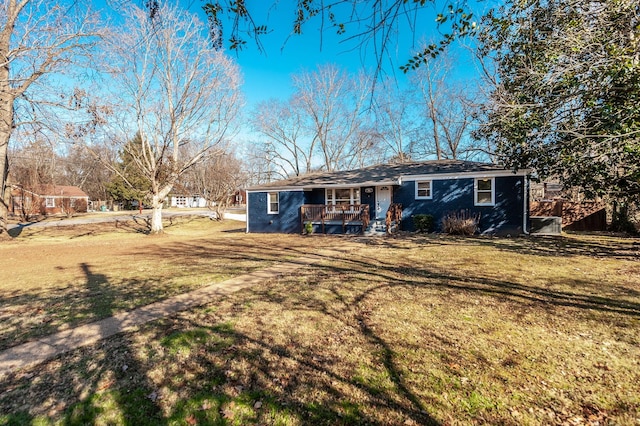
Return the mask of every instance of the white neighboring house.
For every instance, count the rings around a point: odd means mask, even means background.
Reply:
[[[203,208],[207,206],[206,199],[200,196],[196,195],[172,195],[170,198],[170,207],[185,208]]]

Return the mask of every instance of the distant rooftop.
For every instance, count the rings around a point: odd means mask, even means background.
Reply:
[[[49,185],[39,185],[33,188],[23,188],[27,191],[40,196],[47,196],[54,197],[52,196],[67,197],[88,197],[88,195],[77,186]],[[20,186],[14,185],[14,190],[19,190]]]

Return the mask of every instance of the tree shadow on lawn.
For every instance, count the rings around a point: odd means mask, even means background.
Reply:
[[[348,328],[355,328],[378,355],[379,362],[394,385],[392,389],[379,389],[359,380],[352,374],[336,374],[331,367],[332,359],[325,359],[312,348],[301,348],[295,345],[273,345],[269,339],[253,337],[234,330],[225,331],[237,341],[245,341],[271,354],[294,361],[298,367],[293,374],[303,377],[321,375],[332,379],[320,386],[340,400],[348,397],[341,388],[333,385],[332,380],[347,386],[354,386],[364,393],[376,406],[405,413],[412,420],[421,424],[438,423],[427,411],[425,402],[407,381],[402,369],[398,351],[393,342],[385,340],[371,323],[364,301],[381,292],[391,294],[400,287],[430,288],[463,293],[478,293],[518,305],[524,304],[544,310],[551,306],[576,308],[582,311],[596,310],[604,313],[635,317],[640,316],[640,304],[608,298],[594,297],[558,291],[551,291],[505,281],[484,278],[476,280],[461,276],[430,271],[426,268],[400,268],[361,259],[346,261],[348,267],[300,265],[307,267],[304,273],[282,278],[290,281],[291,288],[283,294],[272,291],[269,284],[258,289],[251,289],[244,293],[242,299],[245,304],[268,302],[292,311],[304,311],[319,313]],[[296,296],[296,280],[305,274],[311,281],[335,278],[336,282],[333,292],[333,302],[338,302],[335,307],[318,298],[310,297],[308,291]],[[366,289],[356,289],[354,297],[347,297],[334,290],[343,286],[350,287],[349,281],[340,284],[339,277],[350,277],[355,273],[367,274],[372,284]],[[272,373],[268,363],[251,351],[244,353],[233,350],[233,359],[240,358],[267,377]],[[289,406],[293,401],[287,400],[298,391],[293,388],[287,390],[284,397]],[[375,419],[362,417],[356,423],[363,422],[376,423]],[[456,357],[455,349],[451,348],[446,353],[452,360]],[[203,326],[201,322],[192,322],[191,327]],[[478,361],[483,362],[482,354],[478,353]],[[328,419],[339,420],[332,413]],[[322,418],[311,418],[316,423]],[[301,411],[310,407],[300,407]],[[609,323],[610,317],[603,320]]]
[[[379,292],[391,292],[400,287],[430,288],[469,294],[478,294],[517,306],[546,310],[552,307],[574,308],[588,315],[588,311],[598,311],[607,314],[600,319],[608,324],[612,320],[608,313],[636,318],[640,317],[640,303],[578,292],[559,291],[502,280],[483,277],[477,278],[418,267],[413,268],[403,267],[376,259],[364,258],[334,258],[332,254],[313,255],[302,249],[288,249],[303,256],[318,257],[334,263],[325,265],[311,265],[297,258],[288,261],[300,266],[300,273],[283,278],[293,280],[291,290],[285,294],[271,291],[269,283],[260,290],[252,289],[244,293],[245,303],[265,301],[293,310],[307,310],[311,312],[319,312],[348,327],[355,327],[371,346],[378,348],[380,363],[395,386],[392,392],[371,387],[357,380],[351,375],[337,375],[314,353],[303,354],[288,347],[277,345],[234,331],[227,332],[236,340],[246,341],[268,352],[294,361],[303,371],[299,374],[321,374],[347,385],[357,387],[381,406],[407,413],[410,419],[422,424],[437,423],[425,410],[425,403],[407,383],[399,364],[392,342],[386,341],[371,325],[361,305],[371,294]],[[344,304],[339,311],[320,300],[305,296],[296,297],[295,279],[306,276],[321,280],[323,273],[335,278],[346,277],[346,287],[352,274],[361,274],[377,284],[363,290],[350,301],[338,293],[334,293],[335,299]],[[241,253],[245,256],[262,256],[266,247],[236,241],[227,243],[228,251],[218,255],[224,257]],[[261,371],[265,377],[269,377],[269,367],[264,365],[264,360],[256,361],[256,355],[234,351],[232,356],[241,358]],[[196,256],[202,256],[210,247],[187,244],[183,249]],[[582,286],[595,288],[598,283],[584,280],[575,284],[578,289]],[[325,382],[324,387],[344,398],[340,390]],[[362,417],[358,421],[376,423],[374,419]],[[352,312],[352,317],[345,323],[344,312]],[[295,406],[296,402],[280,396],[287,401],[287,406]],[[324,413],[331,419],[338,420],[334,413]],[[299,406],[299,410],[306,412],[310,408]],[[294,390],[287,390],[287,395],[295,394]],[[192,327],[203,326],[198,323],[191,323]],[[157,253],[161,257],[167,253]],[[311,418],[317,422],[321,418]]]
[[[577,309],[591,319],[587,312],[594,310],[603,313],[602,321],[608,325],[613,323],[611,314],[640,318],[640,304],[608,298],[583,295],[541,289],[511,282],[485,278],[477,279],[434,272],[424,268],[412,269],[408,275],[406,269],[363,262],[355,262],[361,268],[328,266],[313,266],[314,270],[308,272],[309,280],[316,281],[334,278],[333,301],[339,302],[336,308],[317,298],[309,297],[308,291],[296,298],[296,277],[289,277],[291,287],[286,296],[272,292],[268,286],[261,289],[253,289],[245,293],[245,303],[269,302],[293,311],[306,311],[320,313],[345,326],[357,329],[379,355],[380,364],[394,385],[393,390],[380,390],[357,381],[353,375],[335,377],[325,364],[316,361],[318,354],[311,353],[302,359],[287,348],[276,348],[277,355],[289,357],[311,371],[317,371],[361,389],[381,406],[397,409],[408,414],[410,419],[426,424],[437,421],[427,414],[425,402],[406,380],[396,341],[385,339],[371,322],[365,302],[377,293],[392,294],[401,287],[454,291],[458,293],[475,293],[495,298],[512,306],[522,305],[544,311],[552,306]],[[335,289],[351,286],[349,279],[342,283],[337,279],[341,276],[352,277],[355,272],[369,275],[371,285],[352,297],[346,297]],[[430,338],[441,340],[443,359],[455,360],[458,356],[457,351],[445,337],[434,335]],[[265,341],[252,339],[242,334],[241,339],[248,339],[257,346],[265,347]],[[476,355],[479,364],[489,364],[479,351]],[[560,314],[575,319],[575,310],[570,310]],[[450,374],[454,376],[459,373],[451,366]],[[553,317],[557,316],[559,312],[553,312]]]
[[[117,381],[129,381],[141,367],[135,357],[130,356],[132,342],[129,335],[125,335],[119,339],[117,347],[113,348],[102,342],[91,348],[83,348],[75,351],[75,355],[62,355],[56,360],[33,367],[9,376],[0,383],[0,388],[6,389],[0,397],[0,422],[4,424],[31,424],[42,418],[57,418],[64,409],[68,412],[64,424],[94,424],[107,409],[114,411],[132,424],[151,424],[164,425],[164,419],[158,415],[159,409],[147,395],[151,393],[149,386],[143,375],[138,375],[136,381],[130,380],[129,385],[112,392],[107,391]],[[90,299],[90,310],[102,317],[108,317],[114,314],[113,304],[117,295],[112,292],[112,288],[106,276],[93,273],[90,265],[83,263],[81,267],[85,277],[87,290],[93,294],[103,296]],[[77,401],[83,399],[82,394],[91,396],[69,410],[69,401]],[[113,331],[107,328],[97,331],[100,336],[109,336]],[[81,358],[84,352],[92,353],[89,357]],[[69,359],[80,359],[79,363],[75,364]],[[28,396],[20,393],[28,389]],[[111,360],[107,363],[101,362],[107,359]]]
[[[183,265],[193,265],[199,268],[199,273],[206,273],[210,261],[212,274],[222,267],[227,277],[249,272],[265,262],[282,262],[297,263],[301,272],[311,267],[300,258],[314,257],[339,273],[362,272],[398,283],[399,275],[405,283],[443,287],[464,291],[491,295],[501,299],[510,299],[549,306],[569,306],[582,309],[593,309],[638,317],[638,304],[626,299],[637,299],[640,295],[637,290],[627,287],[607,287],[608,293],[621,297],[603,296],[600,282],[574,279],[570,284],[576,291],[561,291],[538,286],[479,276],[463,276],[450,269],[441,271],[386,262],[379,258],[368,258],[359,254],[357,248],[363,242],[347,237],[309,238],[292,238],[288,236],[280,239],[264,238],[214,238],[187,243],[175,243],[142,248],[130,254],[168,264],[176,264],[176,274],[189,274],[189,269]],[[124,278],[120,285],[85,286],[85,294],[74,293],[74,286],[38,295],[17,293],[3,297],[0,304],[7,312],[0,321],[15,332],[0,334],[0,348],[21,342],[19,335],[42,336],[55,332],[64,322],[73,326],[104,318],[112,313],[107,309],[97,309],[106,304],[99,299],[108,299],[107,307],[121,310],[134,308],[169,296],[162,285],[151,278],[143,282],[133,278]],[[415,249],[416,245],[401,238],[365,240],[365,244],[397,249]],[[427,240],[417,239],[423,245],[455,244],[455,239],[427,236]],[[465,239],[464,244],[495,244],[495,240]],[[27,327],[20,325],[21,317],[33,322],[36,316],[39,322]],[[137,303],[121,305],[132,300],[141,300]],[[501,238],[498,242],[510,241]],[[79,265],[83,269],[89,265]]]
[[[391,411],[418,424],[435,425],[440,424],[429,415],[354,379],[338,374],[316,357],[301,354],[296,348],[273,344],[245,334],[224,323],[211,324],[212,318],[200,321],[178,319],[165,320],[163,326],[154,325],[160,331],[153,337],[166,348],[161,360],[136,360],[136,354],[127,348],[132,342],[128,335],[115,337],[98,346],[76,351],[40,368],[31,369],[0,383],[8,391],[0,397],[0,412],[9,413],[0,418],[7,424],[30,424],[36,419],[62,420],[62,424],[95,424],[99,419],[102,423],[147,425],[180,424],[263,424],[267,421],[323,425],[346,424],[384,425],[388,423],[365,414],[360,403],[354,401],[345,388],[357,389],[371,399],[375,407]],[[147,378],[155,368],[154,361],[166,364],[167,373],[150,384]],[[23,400],[28,394],[32,413],[24,409]],[[171,349],[190,352],[188,357],[171,354]],[[165,399],[170,400],[164,408],[160,407]]]
[[[527,237],[513,238],[501,238],[493,241],[493,245],[499,249],[540,256],[564,257],[577,256],[588,256],[606,259],[633,260],[640,260],[640,239],[629,237],[623,238],[606,235],[576,234],[557,236],[540,236],[532,235]],[[483,240],[478,237],[477,241],[482,245],[491,244],[491,240]]]
[[[144,255],[168,262],[181,262],[185,263],[207,261],[236,261],[240,260],[248,262],[272,262],[276,261],[287,262],[298,257],[312,254],[317,257],[322,257],[322,255],[312,253],[323,246],[317,245],[290,245],[288,240],[271,240],[219,239],[214,238],[205,240],[200,239],[196,242],[180,242],[161,247],[152,247],[145,249],[141,249],[135,254]],[[332,258],[328,255],[324,255],[328,259]]]
[[[7,390],[0,399],[0,411],[8,413],[9,422],[27,422],[36,414],[63,419],[64,423],[93,423],[107,412],[122,413],[123,424],[165,424],[176,420],[204,424],[258,423],[264,415],[262,410],[310,424],[384,424],[384,421],[366,414],[363,403],[372,409],[400,413],[417,424],[439,424],[425,409],[426,403],[408,383],[401,368],[394,342],[385,340],[371,323],[364,302],[378,292],[391,292],[400,287],[428,288],[482,295],[546,309],[550,306],[570,307],[585,311],[593,310],[638,318],[640,314],[640,304],[613,298],[545,289],[507,281],[481,277],[477,278],[431,270],[427,267],[406,268],[383,260],[356,256],[335,258],[332,254],[314,255],[327,261],[327,265],[310,265],[298,259],[310,255],[304,247],[282,247],[275,249],[267,242],[225,241],[214,247],[217,257],[231,261],[239,257],[274,260],[281,256],[299,264],[301,273],[282,278],[291,281],[291,289],[283,294],[272,292],[270,284],[247,290],[234,299],[235,303],[268,302],[293,311],[305,310],[325,316],[362,336],[393,384],[393,389],[381,389],[357,378],[354,373],[335,369],[340,361],[332,358],[330,353],[318,353],[313,348],[275,342],[268,337],[269,328],[249,334],[237,329],[216,314],[216,301],[198,310],[196,319],[181,316],[149,324],[142,329],[142,333],[155,333],[149,340],[162,342],[165,359],[154,359],[152,347],[143,358],[135,333],[128,333],[64,356],[42,368],[35,367],[0,383]],[[296,279],[305,277],[312,279],[338,279],[333,292],[334,306],[319,298],[296,293]],[[190,256],[203,257],[213,249],[206,243],[177,245],[154,252],[159,259],[164,259],[178,249],[188,252]],[[364,288],[353,287],[353,295],[346,297],[335,289],[342,285],[349,286],[349,277],[343,285],[338,278],[360,274],[372,283]],[[83,265],[88,286],[97,291],[109,286],[106,277],[92,272],[90,265]],[[176,369],[153,382],[149,377],[157,361]],[[179,398],[167,414],[162,409],[163,388]],[[39,395],[30,403],[38,407],[31,413],[20,408],[26,395]],[[347,389],[355,389],[363,395],[360,400],[353,398]],[[114,299],[111,295],[105,306],[95,305],[96,310],[108,309]],[[69,401],[58,409],[47,405],[60,400]],[[242,307],[238,306],[237,316],[243,315]],[[33,377],[39,378],[35,384],[30,384]],[[590,287],[598,283],[584,282]],[[189,355],[180,356],[184,349]]]
[[[155,255],[163,259],[169,259],[173,256],[193,260],[209,257],[231,261],[239,259],[258,260],[279,260],[299,265],[301,272],[312,266],[305,262],[303,258],[315,258],[329,262],[324,268],[338,273],[347,274],[357,271],[400,285],[424,285],[470,292],[477,292],[503,299],[508,298],[512,300],[543,305],[552,305],[597,310],[633,316],[640,316],[640,304],[622,299],[589,294],[584,290],[593,290],[594,293],[602,289],[599,281],[573,279],[571,285],[576,291],[563,291],[480,276],[461,275],[454,272],[435,271],[428,268],[401,266],[376,258],[368,258],[352,253],[340,252],[340,244],[328,244],[329,250],[322,254],[305,247],[278,247],[268,241],[262,244],[242,240],[218,242],[213,240],[209,242],[184,243],[154,251]],[[614,291],[621,296],[636,298],[640,296],[640,292],[626,287],[615,287]]]
[[[87,281],[83,289],[73,285],[39,293],[27,293],[17,290],[0,298],[0,350],[55,333],[66,328],[78,326],[103,319],[119,312],[136,308],[170,296],[158,279],[141,280],[130,278],[118,285],[108,281],[104,275],[88,273],[92,265],[84,263],[78,266],[84,271]]]
[[[616,237],[605,234],[600,235],[575,233],[559,236],[539,236],[535,235],[510,237],[474,236],[455,236],[443,234],[425,234],[403,233],[384,238],[368,238],[356,237],[361,242],[365,244],[397,249],[412,249],[405,244],[408,243],[432,245],[452,245],[459,244],[490,248],[522,254],[549,257],[591,256],[605,259],[640,260],[640,238],[634,237]]]
[[[123,276],[117,283],[104,281],[93,284],[96,274],[88,274],[89,262],[68,268],[79,268],[85,278],[84,288],[71,285],[50,290],[44,289],[45,281],[42,288],[31,294],[17,289],[11,293],[4,293],[0,301],[0,350],[22,343],[26,340],[45,336],[56,332],[65,326],[73,327],[102,319],[121,311],[134,308],[175,295],[176,289],[166,283],[164,277],[150,272],[147,279]],[[289,247],[286,242],[258,241],[254,243],[236,243],[231,239],[210,239],[193,243],[147,244],[130,253],[120,254],[124,263],[129,255],[142,259],[150,259],[159,264],[175,264],[174,277],[189,276],[191,270],[185,265],[194,265],[204,277],[209,273],[212,277],[240,275],[275,261],[282,261],[302,255],[306,249]],[[206,279],[201,282],[202,286],[212,283]],[[99,274],[105,280],[106,276]]]
[[[378,389],[371,388],[352,377],[337,375],[314,358],[292,353],[289,348],[263,341],[225,327],[214,326],[210,329],[221,339],[230,338],[235,342],[248,342],[275,356],[295,362],[299,369],[288,372],[287,384],[280,391],[266,390],[270,385],[266,382],[238,391],[210,392],[210,381],[221,381],[212,376],[223,375],[224,364],[212,364],[209,354],[198,352],[195,363],[201,367],[196,371],[206,371],[190,378],[190,382],[203,384],[201,388],[194,389],[191,398],[177,403],[174,413],[166,417],[155,403],[156,391],[162,384],[151,384],[146,378],[152,365],[138,360],[132,348],[132,338],[129,334],[113,339],[89,349],[82,349],[48,364],[42,373],[37,366],[18,376],[10,377],[2,386],[11,391],[0,398],[0,410],[10,414],[7,422],[29,422],[38,414],[58,419],[62,410],[65,423],[92,423],[107,410],[121,412],[126,424],[165,424],[167,420],[185,417],[204,420],[204,424],[222,424],[233,423],[233,413],[205,415],[202,409],[192,409],[196,405],[211,404],[221,411],[223,405],[244,400],[264,400],[266,408],[317,424],[355,423],[382,424],[360,412],[358,404],[350,402],[350,397],[334,386],[332,382],[354,386],[374,399],[377,404],[402,413],[420,424],[438,424],[422,408],[419,399],[403,386],[399,373],[393,371],[393,361],[390,349],[386,348],[385,365],[392,370],[392,377],[409,404],[398,402],[394,396],[384,397]],[[326,402],[303,402],[295,394],[315,385],[306,382],[306,373],[330,379],[321,390],[331,396]],[[270,380],[269,361],[259,357],[252,351],[244,352],[234,345],[232,352],[222,353],[223,357],[254,363],[263,376],[262,380]],[[82,264],[87,287],[93,293],[108,292],[109,283],[105,275],[93,273],[89,264]],[[22,390],[29,389],[28,393],[40,397],[31,400],[33,411],[16,410],[13,401],[20,399]],[[104,313],[110,309],[117,295],[108,293],[102,301],[94,300],[92,309]],[[255,250],[252,255],[257,259],[265,259],[264,248],[251,247]],[[292,250],[285,247],[283,251],[287,256],[304,254],[304,250]],[[26,385],[33,376],[39,377],[35,385]],[[64,403],[56,405],[58,401],[74,401],[83,399],[77,404]],[[375,344],[384,345],[382,341],[375,342],[375,335],[370,335]],[[167,377],[165,385],[171,387],[171,377]],[[245,257],[248,248],[243,246],[236,246],[242,249]],[[228,255],[235,257],[236,251],[228,250]],[[273,258],[274,254],[267,251],[267,258]],[[223,381],[234,384],[232,379]],[[202,327],[201,323],[191,327]]]
[[[557,306],[577,308],[583,310],[594,310],[636,317],[640,317],[640,303],[617,298],[599,296],[578,291],[574,292],[554,290],[533,285],[529,285],[503,280],[478,276],[471,276],[439,271],[433,271],[428,268],[399,266],[379,260],[375,262],[349,260],[346,265],[356,265],[361,268],[360,271],[390,282],[389,286],[400,285],[422,286],[484,294],[503,300],[507,299],[517,302],[533,303],[539,306]],[[573,287],[578,290],[589,289],[598,289],[601,283],[597,281],[587,280],[574,280]],[[638,299],[640,293],[629,288],[617,287],[618,294]],[[354,269],[350,266],[344,267],[332,266],[333,271],[345,274],[351,273]]]
[[[259,423],[256,405],[257,400],[268,410],[282,417],[296,418],[308,424],[386,424],[366,415],[344,390],[345,386],[359,389],[381,407],[399,413],[419,424],[439,424],[423,410],[419,399],[403,386],[400,374],[394,371],[391,349],[385,347],[385,365],[391,369],[395,382],[409,404],[349,376],[338,374],[311,353],[259,339],[233,329],[231,325],[220,323],[219,319],[205,314],[202,321],[171,319],[164,321],[166,325],[147,325],[158,330],[152,340],[161,342],[166,349],[165,357],[176,356],[164,362],[178,369],[151,384],[148,378],[155,361],[151,355],[142,362],[140,348],[134,346],[132,333],[109,339],[90,348],[84,348],[46,364],[44,368],[35,367],[7,379],[0,385],[8,391],[0,397],[0,411],[7,413],[1,420],[8,424],[33,422],[37,418],[63,419],[63,424],[91,424],[99,420],[109,422],[108,414],[114,424],[160,425],[185,420],[192,424],[238,424]],[[96,291],[109,284],[105,276],[93,273],[88,265],[83,265],[89,287]],[[159,390],[182,395],[168,415],[156,403],[168,396]],[[207,330],[205,335],[211,343],[207,350],[199,350],[198,330]],[[301,394],[319,392],[327,396],[317,400],[304,398]],[[30,397],[29,410],[24,410],[22,403],[27,393]],[[251,365],[249,369],[234,369],[231,363]],[[276,375],[272,367],[274,357],[281,367]],[[186,349],[193,355],[186,359],[178,355]],[[371,334],[375,344],[385,345]],[[101,305],[95,308],[102,310],[106,307]]]

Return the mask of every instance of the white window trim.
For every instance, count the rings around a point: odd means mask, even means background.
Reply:
[[[355,196],[356,191],[361,187],[337,187],[333,188],[325,188],[325,205],[335,205],[336,198],[335,194],[335,190],[346,189],[350,190],[350,200],[349,205],[357,205],[361,204],[361,198],[359,201]],[[331,197],[328,195],[331,194]],[[362,196],[360,193],[360,197]]]
[[[432,199],[433,197],[433,181],[431,180],[423,179],[421,180],[416,180],[415,183],[415,199],[417,200]],[[428,181],[429,185],[429,195],[427,196],[420,196],[418,195],[418,191],[419,183],[423,183]]]
[[[279,196],[280,193],[277,191],[273,191],[271,192],[267,192],[267,213],[270,214],[279,214],[279,207],[280,203]],[[277,205],[278,209],[274,211],[272,210],[271,209],[272,200],[271,199],[272,194],[276,194],[277,198]]]
[[[474,206],[495,206],[495,177],[479,177],[474,179]],[[478,203],[478,180],[491,180],[491,203]],[[481,192],[487,192],[486,190]]]
[[[48,208],[54,208],[56,207],[55,198],[53,197],[45,197],[45,207]]]

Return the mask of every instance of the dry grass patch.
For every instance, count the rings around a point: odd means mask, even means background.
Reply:
[[[300,264],[298,272],[141,328],[19,373],[0,382],[5,391],[0,398],[0,423],[85,424],[283,424],[403,424],[637,424],[640,420],[640,277],[638,240],[591,236],[570,236],[560,239],[488,239],[409,235],[401,238],[372,239],[281,236],[304,252],[317,252],[324,258],[322,265]],[[235,245],[245,244],[248,258],[258,257],[260,239],[244,235]],[[297,258],[283,248],[291,262]]]
[[[274,262],[300,255],[305,249],[304,244],[294,249],[289,246],[290,236],[282,236],[276,241],[265,235],[248,236],[244,234],[241,223],[232,221],[217,222],[204,218],[175,218],[167,224],[165,236],[151,236],[143,234],[146,224],[131,222],[116,224],[110,223],[64,227],[25,229],[18,238],[0,247],[0,267],[5,278],[0,286],[0,350],[34,338],[100,319],[213,283],[262,268]]]

